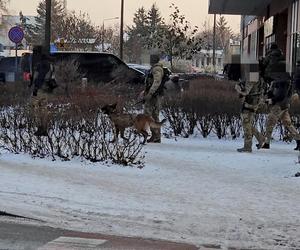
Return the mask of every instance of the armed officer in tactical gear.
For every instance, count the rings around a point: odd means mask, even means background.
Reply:
[[[270,49],[265,58],[263,62],[264,68],[264,78],[269,84],[269,89],[267,95],[266,102],[269,106],[270,111],[267,118],[265,139],[263,145],[257,148],[269,149],[272,136],[272,131],[279,119],[281,120],[284,126],[290,133],[293,139],[300,140],[300,135],[292,124],[291,119],[289,112],[290,104],[293,91],[291,82],[291,78],[288,72],[286,72],[286,66],[285,59],[281,51],[278,47],[276,43],[272,43]]]
[[[35,133],[36,136],[48,136],[48,131],[47,133],[49,122],[49,112],[47,107],[49,94],[51,94],[53,90],[56,86],[53,85],[52,77],[54,76],[54,66],[50,63],[50,59],[46,52],[42,46],[36,46],[33,48],[32,63],[32,73],[31,82],[30,86],[33,85],[33,90],[31,103],[32,109],[36,118],[37,122],[37,130]]]
[[[146,79],[146,87],[144,93],[145,106],[144,107],[144,113],[153,117],[156,122],[159,122],[159,115],[161,103],[162,91],[161,87],[164,75],[163,65],[159,62],[160,58],[156,53],[150,56],[151,69]],[[159,128],[151,128],[152,137],[147,142],[161,143],[161,132]]]
[[[270,112],[268,115],[266,129],[266,138],[262,148],[269,149],[272,136],[272,131],[279,119],[284,126],[289,132],[291,134],[292,138],[296,140],[300,140],[300,135],[296,129],[292,124],[291,118],[289,112],[290,105],[292,93],[291,81],[288,79],[284,80],[276,80],[272,82],[271,87],[268,93],[268,98],[266,101],[270,107]]]
[[[239,152],[247,152],[252,153],[252,141],[254,135],[257,140],[260,146],[263,142],[264,138],[255,127],[255,116],[258,108],[261,102],[263,90],[263,81],[253,82],[244,81],[236,84],[235,88],[239,95],[242,100],[242,112],[241,114],[244,133],[244,146],[236,150]]]

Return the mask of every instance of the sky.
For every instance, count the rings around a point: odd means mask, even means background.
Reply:
[[[169,5],[173,3],[178,6],[181,12],[186,15],[187,20],[193,25],[197,25],[200,29],[205,21],[210,21],[212,26],[213,15],[208,15],[208,4],[209,0],[142,0],[125,0],[125,10],[124,14],[125,24],[130,25],[132,24],[133,15],[138,8],[144,6],[147,10],[155,2],[161,11],[162,15],[166,20],[170,12]],[[74,10],[77,12],[86,12],[90,15],[91,19],[95,24],[99,25],[103,24],[103,20],[120,16],[120,4],[121,0],[67,0],[67,6],[68,10]],[[9,7],[12,14],[18,14],[21,9],[24,15],[36,15],[36,8],[40,0],[10,0],[10,4]],[[226,16],[228,23],[234,31],[238,32],[240,25],[240,16]],[[110,26],[119,23],[119,20],[107,20],[104,25]]]

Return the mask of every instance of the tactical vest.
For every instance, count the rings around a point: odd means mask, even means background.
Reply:
[[[171,73],[169,69],[164,67],[163,68],[163,72],[164,72],[161,83],[157,90],[153,95],[154,96],[161,96],[164,94],[165,84],[170,78]],[[146,87],[145,88],[145,93],[148,93],[152,86],[154,81],[153,72],[152,73],[153,68],[153,66],[150,71],[148,73],[145,80]],[[154,67],[156,67],[155,65]]]
[[[263,96],[264,88],[264,82],[261,80],[256,83],[255,83],[247,96],[245,96],[245,100],[243,104],[243,110],[248,110],[252,112],[255,112],[257,109],[262,100]]]

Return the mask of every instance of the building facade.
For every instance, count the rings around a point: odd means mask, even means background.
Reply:
[[[214,70],[213,61],[213,50],[206,50],[202,49],[202,50],[195,54],[192,59],[192,66],[204,72],[211,72]],[[216,71],[218,72],[223,71],[224,59],[224,51],[222,50],[216,50],[215,53],[216,67]]]
[[[276,42],[286,57],[287,66],[286,70],[292,74],[295,70],[296,62],[300,60],[300,7],[299,0],[253,0],[249,1],[231,0],[210,0],[209,13],[214,14],[234,14],[241,15],[241,33],[242,37],[241,46],[241,57],[242,73],[244,73],[244,78],[248,80],[254,81],[258,80],[258,61],[260,57],[264,57],[269,48],[271,43]]]

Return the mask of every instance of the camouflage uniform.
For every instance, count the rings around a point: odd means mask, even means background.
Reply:
[[[144,113],[153,117],[156,122],[159,122],[159,115],[161,103],[161,97],[157,92],[161,84],[163,77],[164,74],[163,65],[159,63],[157,63],[152,66],[151,70],[152,76],[147,79],[146,88],[144,93],[145,95],[145,100]],[[151,128],[152,135],[148,142],[160,142],[161,140],[161,133],[160,129],[157,129]]]
[[[243,98],[243,103],[241,116],[244,133],[244,147],[236,150],[239,152],[252,152],[252,139],[254,135],[260,146],[263,142],[263,137],[255,127],[255,118],[256,112],[260,104],[263,89],[262,86],[263,83],[260,81],[258,82],[246,82],[244,86],[238,83],[235,87],[241,98]]]
[[[294,87],[295,93],[292,98],[292,102],[299,102],[300,86],[300,59],[298,62],[297,60],[296,71],[295,69],[294,80]],[[295,148],[293,149],[296,150],[300,150],[300,140],[296,140],[297,144]]]
[[[289,131],[293,139],[300,140],[300,135],[292,124],[289,112],[290,102],[292,92],[292,88],[290,80],[280,80],[272,82],[271,88],[269,92],[267,101],[270,105],[270,112],[268,115],[266,127],[266,136],[265,143],[263,148],[269,148],[270,143],[273,129],[277,122],[281,120],[286,129]]]

